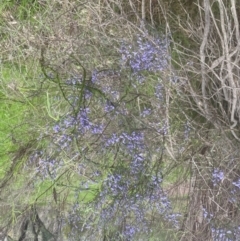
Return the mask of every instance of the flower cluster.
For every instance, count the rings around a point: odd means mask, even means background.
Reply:
[[[217,168],[216,167],[213,171],[212,176],[212,181],[214,185],[214,186],[220,183],[224,178],[224,173],[221,169]]]
[[[240,179],[239,179],[236,181],[232,182],[233,185],[239,189],[240,189]]]
[[[87,82],[83,80],[81,76],[72,77],[66,81],[68,100],[71,106],[67,113],[54,124],[49,132],[51,137],[52,150],[58,150],[59,161],[67,158],[68,163],[72,161],[74,171],[79,175],[81,187],[75,191],[76,204],[69,212],[68,223],[73,233],[68,237],[73,240],[79,229],[81,234],[83,230],[92,230],[108,234],[107,239],[112,240],[122,239],[128,241],[133,240],[141,233],[149,234],[152,224],[149,218],[153,213],[173,227],[178,228],[179,214],[174,213],[170,201],[162,187],[162,178],[160,166],[152,157],[152,152],[158,153],[157,149],[161,149],[162,137],[168,133],[169,125],[164,116],[159,117],[159,107],[164,101],[164,89],[159,79],[155,80],[148,94],[146,89],[140,89],[136,91],[136,87],[146,80],[147,73],[158,73],[168,68],[170,58],[168,52],[169,43],[167,38],[149,38],[145,36],[138,36],[133,44],[123,44],[120,51],[122,58],[120,66],[117,70],[93,70],[89,75]],[[81,190],[89,184],[87,179],[100,186],[97,194],[92,194],[94,202],[90,204],[78,203]],[[90,215],[85,219],[82,210],[87,206],[93,208],[97,218],[90,219]],[[136,98],[141,99],[136,111]],[[152,142],[155,144],[148,143],[153,137],[153,131],[156,137]],[[128,73],[131,69],[130,78],[124,73]],[[81,161],[75,162],[81,155]],[[91,149],[87,154],[84,149]],[[43,156],[50,156],[47,151]],[[45,169],[52,171],[51,166]],[[92,228],[98,222],[98,227]],[[133,95],[129,94],[133,88]],[[59,164],[54,162],[53,167]],[[132,80],[137,78],[138,82]],[[50,158],[46,163],[50,163]]]
[[[90,216],[87,217],[83,211],[83,210],[79,202],[75,202],[69,211],[67,216],[63,221],[63,227],[66,231],[65,232],[69,241],[83,240],[87,240],[86,233],[88,231],[92,231],[92,225],[91,227],[92,221],[92,217]],[[88,237],[91,235],[87,235]]]
[[[236,227],[231,229],[223,228],[217,228],[213,227],[211,228],[212,236],[213,240],[216,241],[234,241],[239,240],[240,236],[240,226],[238,226]]]
[[[97,202],[102,204],[102,209],[100,219],[100,223],[110,227],[113,225],[112,221],[115,220],[114,226],[123,226],[125,230],[121,233],[126,240],[133,240],[137,232],[145,233],[150,232],[151,226],[149,226],[147,216],[153,212],[157,212],[162,218],[164,220],[177,228],[179,227],[179,221],[180,214],[172,212],[171,204],[161,187],[161,178],[157,176],[152,176],[149,181],[145,176],[145,183],[140,186],[139,181],[131,177],[137,174],[131,172],[131,176],[124,173],[124,175],[117,174],[109,175],[103,184],[102,191],[100,195],[100,200]]]
[[[107,100],[106,103],[105,108],[104,106],[104,110],[106,113],[114,111],[116,109],[114,105],[111,101]]]
[[[168,39],[165,37],[148,39],[150,38],[138,35],[135,44],[129,44],[123,43],[120,50],[120,53],[122,56],[121,64],[125,67],[125,66],[129,66],[133,73],[139,81],[143,81],[145,79],[141,73],[143,71],[148,71],[156,73],[156,72],[165,70],[168,67],[170,58],[168,51],[169,43]]]
[[[76,86],[82,83],[82,76],[72,76],[71,78],[67,79],[65,83],[68,85],[72,86]]]
[[[95,124],[91,121],[89,117],[90,109],[88,108],[80,108],[80,109],[76,116],[76,114],[70,114],[65,117],[59,122],[54,125],[52,129],[54,134],[54,138],[53,139],[54,143],[58,145],[61,149],[64,149],[71,146],[71,144],[73,141],[73,137],[76,138],[85,134],[89,133],[93,135],[100,134],[103,132],[104,126],[100,124]],[[72,134],[73,129],[74,133]]]
[[[64,164],[61,159],[48,156],[42,151],[35,151],[30,156],[27,163],[26,168],[28,168],[34,166],[35,168],[35,175],[40,177],[43,180],[47,178],[55,179],[57,176],[58,172],[64,165]]]
[[[100,214],[98,224],[108,235],[107,239],[116,240],[120,237],[124,240],[134,240],[139,233],[143,233],[147,234],[151,229],[151,225],[148,218],[151,213],[155,213],[174,227],[178,229],[179,214],[173,212],[170,201],[161,186],[162,182],[161,171],[158,169],[152,170],[156,166],[151,157],[151,153],[145,135],[144,129],[137,130],[136,125],[133,118],[129,119],[128,98],[126,102],[121,98],[121,93],[115,88],[118,83],[112,85],[112,80],[116,75],[119,77],[118,71],[100,71],[94,70],[92,74],[91,80],[94,85],[99,87],[107,98],[96,103],[95,108],[104,111],[104,118],[108,120],[110,124],[105,126],[95,124],[90,120],[91,112],[89,107],[80,110],[78,115],[69,117],[69,122],[76,126],[75,130],[83,135],[89,136],[99,134],[98,145],[103,151],[98,153],[107,155],[112,161],[106,161],[106,165],[110,162],[111,166],[109,170],[100,171],[95,168],[91,177],[102,181],[101,189],[95,201],[95,212]],[[152,40],[138,36],[135,44],[131,45],[123,44],[120,53],[122,54],[121,69],[125,71],[131,69],[132,73],[132,77],[137,78],[140,82],[145,80],[146,72],[156,73],[167,68],[169,63],[168,48],[169,43],[166,38]],[[158,121],[159,122],[155,123],[148,122],[149,126],[156,128],[161,135],[166,135],[168,130],[168,124],[164,121]],[[155,113],[150,104],[139,112],[139,118],[147,120]],[[153,94],[153,98],[159,103],[163,101],[163,86],[158,83]],[[98,127],[99,131],[93,131],[94,127]],[[128,117],[129,121],[125,121]]]
[[[202,208],[203,214],[204,219],[208,221],[209,222],[214,218],[213,214],[209,212],[208,212],[206,208]]]
[[[163,88],[162,84],[157,84],[157,86],[155,88],[155,95],[158,100],[160,100],[161,103],[163,100]]]
[[[141,114],[141,118],[142,116],[143,118],[149,116],[151,113],[151,109],[149,108],[144,108],[144,109]]]
[[[113,146],[114,145],[120,143],[124,145],[129,151],[138,150],[142,150],[144,147],[144,134],[139,132],[133,132],[130,134],[123,132],[122,134],[118,135],[115,133],[112,134],[111,137],[107,138],[105,142],[105,147]]]

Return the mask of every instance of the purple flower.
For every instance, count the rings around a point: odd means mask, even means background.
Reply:
[[[144,146],[144,137],[143,133],[133,132],[130,134],[123,132],[122,134],[118,135],[115,133],[113,133],[111,137],[107,139],[106,140],[104,145],[107,147],[114,145],[118,143],[123,144],[123,146],[127,148],[129,151],[138,150],[143,150]]]
[[[60,124],[56,124],[53,128],[53,131],[56,133],[58,133],[61,129],[59,125]]]
[[[105,107],[104,108],[105,112],[113,112],[111,111],[115,110],[115,106],[109,101],[107,101]]]
[[[140,228],[133,225],[126,225],[124,229],[124,233],[123,235],[125,239],[131,241],[129,240],[133,240],[133,239],[136,234],[136,233],[140,231],[139,229]]]
[[[91,129],[91,133],[94,134],[101,134],[103,132],[104,128],[104,126],[102,125],[96,125],[92,124]]]
[[[148,109],[146,108],[145,107],[141,114],[142,117],[145,117],[150,115],[151,114],[151,110],[149,107]]]
[[[107,147],[115,145],[117,143],[119,143],[120,139],[116,133],[113,133],[112,136],[105,141],[105,147]]]
[[[87,89],[85,89],[84,92],[84,97],[85,99],[89,99],[93,96],[92,92]]]
[[[91,123],[88,117],[88,113],[90,112],[89,108],[83,108],[85,109],[81,109],[78,115],[80,126],[81,129],[85,131],[90,129],[91,125]]]
[[[98,79],[98,72],[95,70],[92,71],[91,81],[92,83],[96,83]]]
[[[232,241],[239,240],[240,236],[239,229],[235,227],[231,228],[231,230],[226,228],[227,227],[222,228],[219,227],[217,228],[213,226],[211,229],[212,235],[213,240],[216,241],[223,241],[221,240],[228,241]]]
[[[157,123],[158,127],[159,126],[157,130],[158,130],[159,133],[163,135],[167,135],[169,127],[168,126],[167,122],[163,123],[165,124],[161,123]]]
[[[137,154],[135,154],[131,163],[130,169],[131,167],[131,173],[136,175],[138,173],[143,171],[144,167],[144,163],[145,159],[143,154],[141,153]]]
[[[168,50],[169,42],[166,37],[158,38],[148,39],[139,35],[134,45],[123,43],[121,47],[120,52],[122,56],[122,60],[121,62],[122,66],[130,67],[136,77],[142,81],[143,77],[141,73],[143,71],[147,71],[154,72],[162,71],[168,67],[169,63],[170,55],[168,54]]]
[[[208,220],[209,223],[213,218],[213,214],[209,212],[208,212],[206,208],[202,208],[203,210],[203,217],[207,220]]]
[[[240,179],[236,180],[238,181],[232,182],[232,183],[234,186],[240,189]]]
[[[215,168],[213,171],[212,175],[212,179],[214,186],[221,182],[224,178],[224,172],[218,168]]]
[[[76,127],[77,125],[77,129],[80,133],[85,134],[86,132],[90,132],[92,134],[100,134],[103,132],[104,126],[100,124],[95,124],[91,121],[89,117],[90,109],[88,108],[82,108],[84,109],[80,109],[79,114],[78,112],[77,118],[74,118],[74,123]]]
[[[66,80],[66,84],[69,85],[73,85],[74,86],[78,84],[81,84],[82,80],[82,78],[80,75],[79,77],[75,76],[73,77],[69,78],[71,79]]]

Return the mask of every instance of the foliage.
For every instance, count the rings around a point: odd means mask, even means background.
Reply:
[[[0,31],[2,52],[0,96],[1,100],[0,171],[0,229],[3,236],[10,235],[15,240],[56,240],[222,240],[239,240],[239,155],[238,64],[239,34],[238,3],[217,0],[211,5],[208,0],[195,4],[189,12],[184,2],[178,0],[172,9],[168,1],[110,1],[55,1],[20,1],[16,7],[11,0],[1,7],[3,27]],[[197,15],[191,21],[190,14]]]

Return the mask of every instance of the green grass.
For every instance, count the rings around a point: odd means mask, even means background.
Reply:
[[[0,178],[4,174],[5,170],[9,165],[6,163],[9,163],[8,158],[9,160],[9,153],[15,149],[16,150],[14,133],[18,128],[19,130],[18,126],[21,126],[23,118],[27,109],[27,105],[26,105],[19,100],[15,99],[14,95],[15,89],[14,91],[15,85],[12,79],[15,79],[17,73],[12,69],[7,70],[2,67],[0,72],[1,80],[0,78],[1,83],[0,88],[0,153],[1,157],[0,162],[1,167],[0,172]],[[21,127],[24,128],[26,127]]]
[[[54,115],[52,109],[56,109],[51,100],[54,97],[47,96],[44,89],[40,90],[41,85],[39,75],[41,73],[40,68],[38,68],[31,63],[27,65],[22,64],[22,65],[12,63],[5,63],[1,65],[0,74],[0,151],[0,178],[3,178],[11,165],[11,161],[17,151],[29,143],[33,142],[40,134],[42,130],[41,128],[51,121],[50,110],[52,115]],[[21,182],[21,175],[27,175],[25,172],[21,173],[18,168],[13,173],[19,177],[14,180],[14,186],[22,185]],[[44,143],[37,143],[37,145],[44,145]],[[21,160],[19,160],[19,164],[21,167]],[[54,91],[52,95],[57,94]]]
[[[0,7],[0,12],[9,11],[11,11],[11,13],[15,18],[16,16],[17,20],[23,21],[34,15],[37,11],[40,11],[44,9],[42,4],[39,3],[39,1],[33,0],[23,0],[19,1],[13,0],[2,0],[0,1],[1,9]]]

